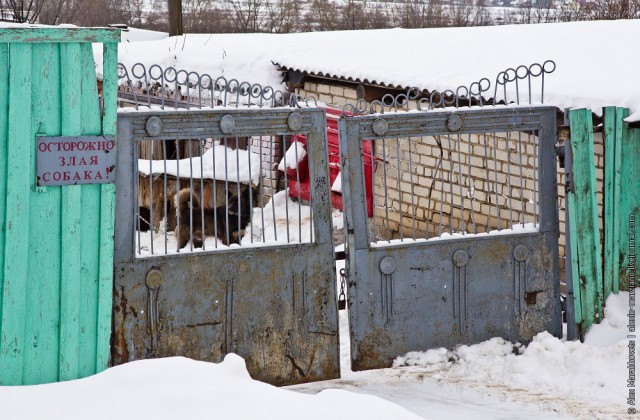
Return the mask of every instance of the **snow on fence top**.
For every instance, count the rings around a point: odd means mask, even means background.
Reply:
[[[258,184],[261,170],[259,156],[249,151],[237,149],[233,150],[223,145],[216,144],[201,156],[188,157],[178,160],[154,160],[138,159],[138,166],[139,173],[146,176],[151,175],[170,175],[182,178],[211,179],[232,182],[253,183]]]
[[[510,26],[349,31],[323,32],[296,34],[190,34],[153,41],[131,42],[120,45],[119,61],[128,66],[140,62],[150,65],[172,66],[276,87],[281,86],[281,75],[274,64],[328,77],[387,86],[406,88],[413,86],[423,89],[441,91],[476,82],[485,77],[494,77],[503,70],[525,64],[553,60],[558,68],[546,81],[544,102],[561,108],[574,107],[587,107],[597,112],[603,106],[612,105],[628,107],[640,117],[640,55],[629,54],[628,40],[640,39],[640,20],[617,20]]]

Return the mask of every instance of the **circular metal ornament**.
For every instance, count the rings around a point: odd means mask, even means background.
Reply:
[[[220,123],[220,128],[221,132],[225,134],[229,134],[233,132],[235,129],[235,120],[233,116],[229,115],[225,115],[221,118]]]
[[[447,128],[451,131],[457,131],[461,129],[462,127],[462,118],[458,115],[454,114],[448,117],[446,124],[447,124]]]
[[[162,121],[160,117],[156,116],[152,116],[147,119],[145,126],[145,130],[149,136],[154,137],[159,136],[162,131]]]
[[[380,260],[379,267],[380,271],[384,274],[387,275],[391,274],[396,270],[397,266],[395,259],[389,256],[386,256]]]
[[[151,269],[146,276],[145,282],[147,286],[151,289],[157,289],[163,284],[164,280],[164,276],[160,270],[156,269]]]
[[[287,122],[289,127],[292,131],[297,131],[301,129],[302,125],[302,116],[298,113],[292,113],[288,118]]]
[[[372,129],[375,134],[380,136],[385,134],[388,130],[388,125],[387,121],[381,118],[377,118],[373,123],[372,125]]]
[[[529,254],[529,249],[525,246],[521,244],[517,246],[516,246],[513,254],[516,261],[520,261],[520,262],[524,261],[528,258]]]
[[[455,251],[452,257],[453,263],[456,267],[462,267],[468,264],[469,256],[467,252],[463,250],[458,250],[456,251]]]

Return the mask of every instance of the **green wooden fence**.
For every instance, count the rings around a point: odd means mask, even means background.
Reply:
[[[603,236],[600,231],[597,208],[592,115],[591,110],[579,109],[570,111],[571,137],[571,148],[573,156],[573,190],[567,194],[567,206],[570,220],[572,279],[566,279],[573,283],[575,320],[582,339],[590,326],[603,320],[604,303],[610,293],[616,293],[620,290],[626,291],[637,285],[633,276],[635,252],[634,246],[636,225],[640,216],[640,128],[632,128],[623,120],[630,112],[625,108],[607,107],[604,111],[603,137],[605,154]]]
[[[37,384],[85,377],[107,368],[111,325],[113,264],[113,235],[115,188],[113,184],[52,187],[37,187],[36,182],[36,136],[116,135],[117,48],[120,37],[119,30],[74,28],[0,29],[0,385]],[[91,43],[103,43],[103,110],[101,110]]]

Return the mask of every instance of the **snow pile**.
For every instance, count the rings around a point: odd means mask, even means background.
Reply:
[[[219,144],[215,144],[201,156],[188,157],[178,160],[154,160],[138,159],[138,169],[141,174],[146,176],[150,174],[157,175],[170,175],[182,178],[206,179],[225,180],[231,182],[258,183],[261,175],[261,164],[259,155],[248,150],[232,149]]]
[[[563,341],[545,332],[538,334],[528,346],[508,342],[501,338],[494,338],[476,345],[462,345],[453,350],[433,349],[423,352],[411,352],[395,360],[394,367],[405,367],[431,373],[433,378],[442,382],[472,384],[509,390],[527,390],[539,395],[560,396],[596,403],[604,403],[611,407],[611,413],[626,413],[627,378],[628,372],[626,365],[629,359],[628,335],[626,314],[629,309],[629,293],[624,292],[608,297],[607,303],[606,320],[589,332],[584,343]]]
[[[310,206],[304,205],[300,201],[294,202],[288,195],[288,190],[283,190],[274,195],[264,208],[255,208],[252,218],[252,225],[246,228],[245,232],[253,232],[253,238],[249,235],[245,235],[242,241],[242,245],[246,245],[263,242],[268,244],[287,243],[307,243],[312,242],[312,232],[313,228],[311,210]]]
[[[300,142],[294,141],[287,150],[283,158],[280,162],[278,166],[278,170],[284,172],[285,170],[285,160],[286,162],[286,169],[296,169],[301,161],[303,161],[307,153],[304,145]]]
[[[15,387],[0,387],[0,405],[3,419],[94,419],[134,418],[143,419],[211,419],[240,420],[251,419],[273,420],[297,419],[323,420],[356,414],[368,419],[416,419],[420,418],[401,407],[376,397],[356,394],[340,390],[328,390],[315,395],[307,395],[272,386],[251,379],[242,358],[231,353],[219,364],[196,361],[179,357],[136,361],[112,368],[97,375],[85,379],[46,385]]]
[[[447,232],[443,232],[438,236],[431,237],[426,239],[422,238],[412,239],[414,238],[407,238],[387,240],[378,240],[378,242],[370,244],[372,248],[385,247],[391,245],[405,244],[415,242],[426,242],[443,241],[457,239],[472,239],[483,238],[489,236],[499,236],[520,234],[539,233],[538,225],[534,223],[527,223],[525,224],[514,224],[512,228],[496,230],[492,230],[488,232],[471,233],[465,232],[455,232],[451,233]]]

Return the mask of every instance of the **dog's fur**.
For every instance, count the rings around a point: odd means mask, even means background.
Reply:
[[[244,230],[251,220],[250,196],[253,195],[253,206],[257,205],[257,189],[248,186],[240,195],[227,194],[227,205],[223,205],[213,208],[202,207],[198,195],[193,193],[189,188],[181,189],[176,196],[176,214],[177,220],[175,232],[178,239],[178,249],[184,248],[191,238],[194,248],[202,247],[206,236],[216,236],[225,246],[234,243],[239,244],[241,239],[244,234]]]

